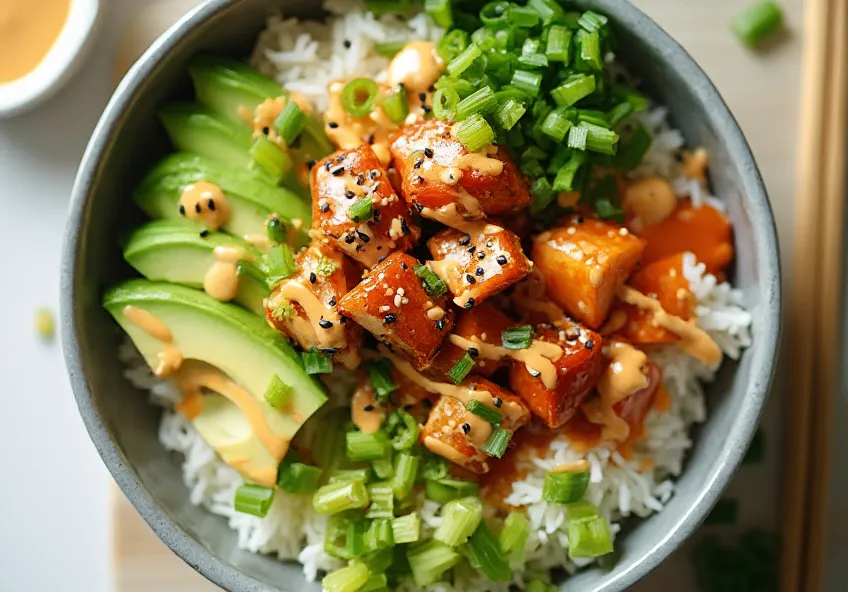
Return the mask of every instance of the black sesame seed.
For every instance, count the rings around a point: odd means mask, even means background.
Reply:
[[[370,169],[369,175],[372,180],[375,179],[379,178],[381,176],[381,172],[380,171],[376,169],[372,169],[371,171]]]
[[[474,304],[474,299],[473,297],[469,297],[465,303],[463,308],[469,309],[473,308]]]
[[[424,149],[424,153],[427,158],[431,158],[434,156],[434,152],[431,148],[427,147]]]
[[[364,407],[364,411],[369,412],[373,411],[376,408],[372,405],[367,405]]]
[[[477,252],[477,256],[479,260],[481,260],[485,259],[486,255],[486,254],[483,250]]]
[[[477,282],[476,281],[475,277],[470,274],[468,274],[467,273],[466,278],[467,283],[471,284],[475,284]]]
[[[478,276],[483,276],[485,272],[483,268],[481,267],[477,267],[475,271],[475,274]]]
[[[319,326],[324,329],[329,329],[333,327],[333,323],[330,321],[323,319],[319,321]]]
[[[501,254],[497,256],[496,260],[498,264],[502,265],[502,266],[507,264],[508,260],[506,256]]]
[[[375,139],[374,135],[372,134],[370,134],[366,136],[366,142],[370,145],[374,143]]]
[[[442,331],[444,329],[445,325],[445,324],[444,320],[437,320],[435,324],[438,331]]]
[[[337,303],[335,298],[331,298],[331,299],[328,303],[329,306],[336,306]]]
[[[344,166],[339,166],[331,171],[332,176],[340,176],[344,174],[345,170]]]
[[[330,205],[325,202],[323,202],[319,204],[319,210],[321,213],[325,213],[329,211],[329,206]]]
[[[210,211],[215,211],[216,207],[215,201],[213,199],[209,199],[208,202],[208,207]]]
[[[418,95],[418,97],[421,102],[425,102],[427,98],[427,96],[425,92],[420,92]]]
[[[204,229],[200,231],[199,236],[202,238],[206,238],[209,234],[210,233],[208,229]]]
[[[364,182],[364,177],[362,173],[359,173],[356,178],[356,184],[361,186]]]
[[[469,234],[465,234],[458,240],[458,244],[462,246],[468,245],[470,243],[471,237]]]
[[[366,234],[358,230],[357,229],[356,233],[358,237],[362,242],[367,243],[370,241],[370,237]]]
[[[466,423],[463,423],[461,427],[464,433],[467,434],[471,431],[471,427],[470,424]]]
[[[347,199],[352,199],[355,197],[355,193],[351,190],[346,190],[344,194]]]
[[[352,42],[350,40],[346,39],[345,39],[343,43],[344,47],[348,49],[352,46]]]
[[[420,214],[423,211],[424,207],[421,203],[417,202],[414,203],[415,207]]]
[[[426,105],[422,104],[421,107],[421,108],[424,113],[428,113],[432,111],[432,108]]]
[[[376,248],[377,251],[381,251],[383,247],[381,246],[383,245],[378,245]]]
[[[408,266],[405,262],[401,262],[400,265],[401,269],[406,270],[404,271],[408,270]]]
[[[338,352],[336,348],[322,348],[320,349],[321,353],[329,355],[334,355]]]
[[[408,404],[403,406],[404,410],[408,411],[412,410],[415,406],[414,404]]]
[[[383,322],[384,325],[394,324],[397,320],[397,319],[396,315],[392,313],[389,313],[385,315]]]
[[[184,216],[185,216],[186,211],[184,205],[180,205],[179,208],[179,213]]]
[[[467,349],[467,352],[471,358],[476,358],[479,356],[479,351],[476,347],[471,347]]]
[[[310,283],[315,284],[317,280],[317,275],[313,272],[311,272],[309,276],[309,279]]]
[[[351,244],[355,241],[355,237],[352,235],[349,234],[345,236],[344,240],[346,244]]]
[[[341,154],[337,156],[335,160],[337,163],[341,163],[345,160],[346,156],[345,154]]]
[[[401,220],[401,226],[403,233],[407,235],[410,234],[410,230],[408,225],[405,219],[403,217]]]
[[[348,319],[345,317],[340,317],[339,321],[341,324],[345,324],[346,323]]]
[[[195,207],[194,208],[196,213],[199,214],[202,212],[202,208],[200,204],[201,203],[195,203]]]
[[[531,370],[530,372],[531,376],[535,378],[540,376],[541,374],[541,372],[536,370]]]
[[[503,400],[499,397],[497,397],[494,399],[494,403],[495,407],[500,408],[501,408],[503,404]]]
[[[433,406],[433,402],[431,400],[427,399],[423,399],[422,403],[423,403],[425,407],[430,408],[434,407]]]
[[[587,340],[585,343],[586,348],[588,349],[592,349],[594,345],[594,344],[593,340]]]
[[[582,216],[578,216],[575,218],[575,222],[578,224],[584,223],[583,222],[584,220]]]
[[[313,160],[311,160],[307,162],[307,166],[310,170],[313,168],[317,161]]]
[[[268,127],[263,127],[262,129],[262,133],[267,136],[269,134],[270,130],[270,128]]]
[[[324,165],[325,170],[328,171],[329,171],[332,165],[331,161],[329,160],[327,160]]]
[[[493,246],[493,242],[491,241],[487,241],[485,246],[491,249]]]
[[[386,259],[388,255],[383,255],[378,258],[377,263],[381,263]]]
[[[423,157],[419,157],[414,163],[413,167],[414,169],[418,169],[422,166],[424,161]]]
[[[339,124],[338,123],[334,121],[331,121],[327,124],[329,128],[334,129],[338,128],[339,126]]]

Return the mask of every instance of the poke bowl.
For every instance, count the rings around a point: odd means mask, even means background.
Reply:
[[[82,417],[98,450],[124,493],[161,539],[201,574],[228,590],[550,590],[623,590],[666,558],[704,519],[746,452],[771,383],[780,331],[780,276],[774,224],[761,178],[744,137],[708,78],[670,37],[628,2],[405,2],[330,0],[322,7],[299,1],[218,0],[191,12],[153,45],[121,83],[94,132],[76,180],[63,263],[63,333],[68,369]]]

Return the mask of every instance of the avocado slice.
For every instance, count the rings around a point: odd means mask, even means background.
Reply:
[[[124,247],[124,259],[148,280],[171,282],[202,290],[206,273],[215,262],[213,253],[216,246],[232,246],[241,248],[250,257],[259,258],[258,251],[241,239],[223,233],[211,232],[203,237],[199,234],[203,227],[188,221],[159,220],[147,223],[131,233]],[[239,277],[239,289],[234,301],[256,314],[265,315],[263,300],[271,293],[261,274],[241,273]]]
[[[158,116],[174,146],[179,150],[194,153],[236,166],[247,167],[252,163],[248,152],[253,142],[252,132],[245,126],[212,111],[192,103],[182,102],[173,102],[162,105],[157,112]]]
[[[296,247],[309,241],[306,231],[311,226],[311,206],[293,192],[287,189],[270,184],[265,177],[245,169],[232,166],[191,153],[179,152],[165,157],[147,174],[136,190],[134,197],[137,204],[152,218],[180,220],[179,202],[183,189],[188,185],[203,180],[219,186],[227,197],[232,213],[230,219],[223,228],[226,232],[239,237],[265,233],[265,223],[270,213],[275,213],[288,224],[293,219],[299,219],[303,222]]]
[[[203,292],[179,285],[142,279],[132,279],[112,287],[103,295],[103,305],[129,336],[149,365],[154,368],[163,346],[161,342],[127,319],[123,312],[126,306],[136,307],[152,314],[169,328],[173,337],[173,345],[181,351],[184,360],[198,360],[217,368],[256,398],[271,432],[290,441],[302,424],[327,401],[324,387],[305,372],[301,358],[282,335],[268,325],[265,320],[235,305],[222,303]],[[264,399],[264,393],[275,375],[292,389],[290,413],[273,408]],[[206,428],[209,444],[214,448],[231,446],[243,432],[243,426],[226,424],[216,431]],[[229,417],[233,415],[213,407],[207,416]],[[236,467],[246,475],[253,474],[246,466]],[[267,464],[267,459],[250,459],[258,465]],[[214,432],[225,436],[208,436]]]

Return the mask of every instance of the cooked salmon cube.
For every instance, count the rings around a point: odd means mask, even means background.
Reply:
[[[695,307],[695,298],[691,291],[689,282],[683,274],[683,252],[656,261],[645,266],[633,273],[628,282],[633,288],[646,295],[656,297],[666,312],[687,320],[693,318]],[[635,345],[673,343],[679,341],[679,336],[662,327],[656,326],[652,321],[652,314],[632,305],[618,303],[610,321],[614,334]],[[620,328],[615,327],[620,324]]]
[[[698,261],[704,263],[708,272],[714,274],[723,271],[733,259],[732,228],[729,219],[721,212],[707,203],[699,207],[694,207],[690,200],[681,200],[675,212],[657,224],[650,224],[638,229],[637,234],[647,241],[643,257],[644,263],[648,264],[678,253],[686,251],[694,253]]]
[[[366,266],[371,267],[395,250],[405,251],[411,248],[420,237],[420,229],[414,224],[404,201],[397,196],[388,177],[386,170],[379,162],[372,149],[366,144],[351,150],[340,151],[315,164],[312,169],[311,187],[313,196],[313,229],[330,244]],[[371,208],[365,208],[366,213],[360,220],[356,209],[350,210],[356,203],[358,207],[368,205],[361,200],[370,200]]]
[[[501,334],[503,330],[515,325],[509,317],[490,303],[486,302],[470,310],[461,311],[458,315],[452,333],[465,339],[478,338],[487,343],[498,346],[502,345]],[[457,346],[446,340],[438,354],[426,372],[438,380],[444,380],[449,377],[449,373],[458,361],[464,357],[466,350]],[[498,361],[477,357],[475,365],[471,372],[489,377],[500,367],[506,364],[509,360],[505,359]]]
[[[522,398],[532,412],[539,417],[551,428],[558,428],[568,422],[594,389],[606,365],[604,360],[601,335],[569,319],[565,319],[554,325],[542,325],[535,328],[534,339],[555,344],[562,348],[563,356],[553,362],[556,373],[556,385],[549,389],[537,369],[531,371],[524,362],[513,360],[510,367],[510,388]]]
[[[491,458],[482,449],[492,433],[492,424],[467,410],[465,403],[455,397],[443,395],[438,400],[421,432],[422,441],[429,450],[474,473],[481,474],[489,471]],[[501,412],[503,417],[500,427],[512,433],[529,422],[530,414],[521,399],[484,378],[476,377],[469,377],[458,387],[490,407]]]
[[[594,329],[598,329],[605,321],[615,298],[616,291],[628,278],[639,261],[645,248],[645,241],[633,235],[625,228],[612,223],[574,215],[567,218],[565,223],[539,235],[533,247],[532,258],[537,268],[544,276],[547,296],[570,315]]]
[[[359,351],[362,339],[361,329],[352,323],[344,324],[340,312],[340,299],[357,283],[359,276],[357,266],[340,253],[318,241],[312,241],[310,245],[296,254],[295,261],[299,271],[277,286],[265,303],[267,318],[274,327],[285,334],[305,350],[317,349],[333,355],[335,360],[349,368],[355,368],[359,362]]]
[[[437,119],[430,120],[407,126],[398,131],[391,146],[394,166],[402,179],[403,194],[408,203],[435,210],[455,203],[462,212],[478,218],[482,214],[496,214],[510,212],[526,207],[531,203],[528,181],[519,171],[505,147],[495,148],[488,154],[469,153],[453,134],[450,123]]]
[[[651,362],[648,371],[648,386],[630,395],[613,406],[616,414],[628,424],[631,430],[631,434],[628,440],[633,441],[638,439],[634,436],[640,435],[645,418],[652,407],[661,381],[661,373],[658,367]]]
[[[520,239],[510,231],[492,224],[479,224],[479,231],[468,233],[451,228],[439,232],[426,243],[434,260],[428,264],[445,282],[454,296],[454,303],[462,308],[469,309],[526,277],[532,268],[521,247]]]
[[[452,330],[455,315],[445,296],[433,298],[428,295],[415,272],[415,267],[420,262],[410,255],[400,252],[395,252],[373,268],[363,280],[340,300],[341,314],[364,328],[396,351],[405,354],[419,369],[423,369],[431,362],[443,340]]]

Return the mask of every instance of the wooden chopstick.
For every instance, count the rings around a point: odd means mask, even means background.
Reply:
[[[787,420],[787,476],[782,535],[781,588],[784,592],[821,591],[822,564],[825,556],[829,448],[832,430],[832,412],[839,344],[843,237],[842,216],[843,167],[845,123],[845,0],[808,0],[805,33],[797,182],[795,240],[788,324],[788,351],[792,364],[789,380],[789,404]]]

